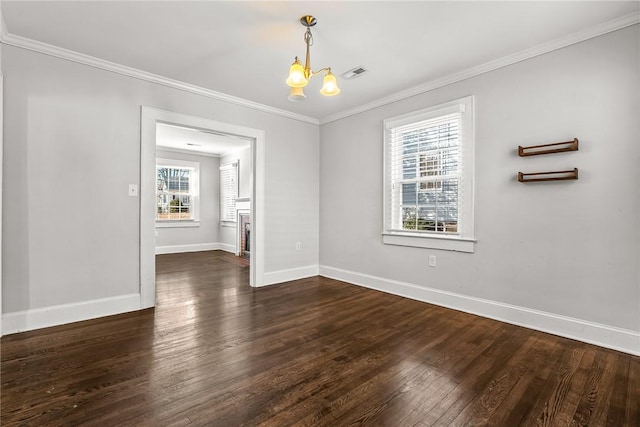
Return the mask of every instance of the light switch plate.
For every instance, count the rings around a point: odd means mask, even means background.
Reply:
[[[128,195],[134,197],[138,196],[138,186],[135,184],[129,184],[129,186]]]

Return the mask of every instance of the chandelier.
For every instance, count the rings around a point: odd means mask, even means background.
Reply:
[[[306,55],[304,68],[297,56],[290,68],[288,77],[286,80],[287,85],[291,88],[288,98],[289,100],[298,102],[306,99],[303,89],[309,82],[311,78],[325,71],[326,72],[320,93],[325,96],[334,96],[340,93],[337,83],[336,77],[331,72],[331,67],[326,67],[316,71],[312,71],[310,64],[310,47],[313,43],[313,37],[311,31],[311,27],[316,25],[317,21],[313,16],[306,15],[300,18],[300,23],[307,28],[304,36],[304,40],[306,45]]]

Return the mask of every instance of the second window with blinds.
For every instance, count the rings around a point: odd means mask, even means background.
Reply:
[[[234,161],[220,166],[220,220],[222,225],[233,226],[237,223],[236,200],[238,198],[239,184],[239,174],[238,176],[239,166],[238,161]]]
[[[385,168],[384,220],[383,243],[390,244],[469,252],[473,252],[473,154],[474,150],[473,113],[473,97],[469,96],[429,108],[385,120]]]

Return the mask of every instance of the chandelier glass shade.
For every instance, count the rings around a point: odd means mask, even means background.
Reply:
[[[291,66],[289,72],[289,76],[286,81],[287,85],[292,88],[300,88],[304,87],[308,84],[308,80],[305,75],[305,70],[300,62],[296,56],[294,63]]]
[[[305,95],[302,87],[291,87],[288,99],[295,102],[300,102],[305,100],[306,99],[306,95]]]
[[[325,96],[334,96],[339,94],[340,92],[335,75],[332,74],[330,68],[329,68],[323,80],[323,86],[319,93]]]

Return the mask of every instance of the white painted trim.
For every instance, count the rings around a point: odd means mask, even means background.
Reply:
[[[3,112],[4,101],[3,96],[4,96],[3,87],[3,75],[1,65],[1,59],[0,61],[0,338],[3,334],[2,329],[2,196],[3,193],[2,188],[3,182],[2,178],[3,174],[3,135],[4,131]],[[1,45],[0,47],[0,59],[1,57]]]
[[[252,256],[250,267],[250,286],[259,286],[263,284],[265,247],[264,241],[265,237],[264,223],[265,213],[264,188],[265,152],[266,139],[265,131],[233,124],[142,106],[141,111],[141,154],[140,205],[140,283],[142,308],[155,306],[155,181],[156,143],[156,123],[159,122],[213,131],[226,134],[241,136],[251,141],[252,165],[250,176],[252,192],[251,197],[251,217],[252,229],[251,238]]]
[[[182,253],[193,252],[208,251],[217,250],[221,250],[226,252],[235,253],[235,247],[232,245],[221,243],[204,243],[200,244],[178,245],[157,246],[155,249],[155,255],[163,254]]]
[[[91,319],[134,311],[140,309],[140,294],[125,295],[54,306],[3,314],[3,334],[9,334],[32,330],[54,326]]]
[[[383,106],[467,79],[541,55],[593,38],[640,23],[640,12],[631,13],[584,30],[573,33],[552,41],[535,46],[477,66],[430,81],[414,87],[362,105],[321,118],[319,122],[322,125]]]
[[[319,269],[318,265],[310,265],[307,266],[289,269],[270,272],[266,272],[264,275],[264,281],[263,286],[271,285],[289,281],[301,279],[319,275]]]
[[[261,131],[256,136],[250,147],[251,151],[252,167],[250,178],[250,186],[251,190],[250,201],[250,213],[251,231],[250,236],[251,258],[250,267],[252,270],[250,276],[250,285],[256,287],[264,285],[264,281],[266,250],[266,241],[265,224],[266,210],[265,197],[266,145],[265,132]]]
[[[473,314],[532,329],[636,355],[640,355],[640,331],[635,331],[556,314],[489,300],[421,286],[327,266],[321,265],[319,269],[319,275],[326,277],[369,288]]]
[[[2,319],[2,203],[3,193],[2,189],[3,185],[2,179],[3,173],[3,136],[4,132],[3,113],[4,100],[3,83],[2,54],[2,47],[0,44],[0,338],[3,334]],[[0,39],[7,34],[6,24],[2,12],[2,6],[0,2]]]
[[[170,147],[166,147],[158,145],[156,150],[169,152],[174,153],[193,155],[208,157],[220,158],[221,156],[218,154],[192,150],[186,149],[176,148]]]
[[[1,36],[2,43],[16,47],[36,52],[85,65],[126,76],[203,96],[260,111],[285,117],[311,124],[319,125],[318,119],[270,106],[247,100],[169,78],[87,55],[17,35],[7,33]]]
[[[140,147],[141,151],[140,178],[140,205],[139,209],[140,225],[140,283],[141,307],[146,308],[155,306],[155,236],[155,210],[156,198],[155,194],[156,184],[155,174],[156,144],[156,120],[155,111],[142,106],[141,111],[141,138]]]
[[[155,228],[187,228],[200,227],[200,220],[182,220],[170,221],[166,221],[156,221]]]
[[[216,246],[216,250],[220,250],[231,253],[235,255],[236,253],[236,247],[233,245],[222,243],[217,243]]]
[[[475,239],[465,239],[457,237],[453,237],[429,235],[422,235],[406,233],[398,233],[388,232],[383,234],[383,244],[403,246],[434,249],[471,253],[474,252]]]
[[[0,6],[0,40],[1,40],[8,36],[8,32],[4,16]]]

